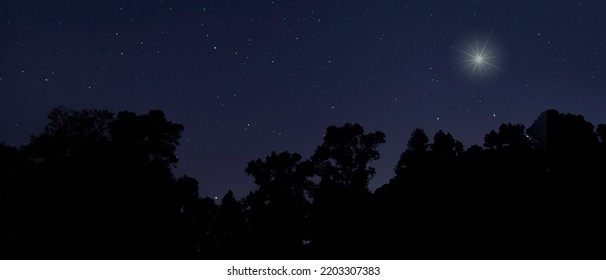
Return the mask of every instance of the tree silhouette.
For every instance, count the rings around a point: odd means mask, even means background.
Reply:
[[[606,143],[606,124],[601,124],[597,126],[596,131],[598,134],[600,138],[600,142],[602,143]]]
[[[147,114],[139,116],[130,112],[121,112],[109,126],[110,134],[112,138],[112,152],[118,161],[114,161],[112,165],[119,182],[115,184],[113,192],[120,193],[120,201],[116,201],[118,206],[113,209],[121,209],[113,219],[120,222],[124,228],[129,229],[127,239],[135,252],[140,252],[147,256],[158,254],[173,254],[173,240],[176,236],[173,228],[178,209],[167,203],[167,199],[174,200],[174,193],[171,189],[173,183],[173,176],[169,165],[177,162],[175,150],[184,126],[167,121],[162,111],[152,110]]]
[[[353,189],[363,190],[367,188],[368,183],[375,173],[375,169],[368,166],[369,162],[381,158],[377,149],[379,144],[385,143],[385,135],[381,132],[377,132],[365,134],[363,128],[358,124],[351,124],[347,123],[342,127],[331,126],[327,128],[322,145],[318,146],[311,159],[317,173],[321,180],[320,186],[347,186]]]
[[[235,200],[234,196],[232,191],[229,191],[223,198],[218,210],[216,220],[216,227],[219,256],[220,258],[235,259],[245,258],[251,252],[248,252],[246,244],[246,222],[242,206],[240,202]]]
[[[0,142],[0,257],[10,257],[14,256],[14,243],[18,236],[22,234],[22,228],[18,226],[19,222],[18,218],[15,212],[19,205],[19,194],[20,188],[23,184],[19,182],[25,177],[26,164],[23,160],[22,152],[17,148],[8,146],[4,142]]]
[[[592,163],[597,160],[595,151],[599,142],[598,135],[594,130],[594,126],[579,115],[566,114],[562,114],[555,110],[551,109],[542,113],[536,121],[528,128],[527,133],[534,141],[537,148],[542,155],[546,166],[549,171],[550,177],[559,177],[559,179],[576,180],[580,177],[587,178],[588,173],[594,172]]]
[[[200,241],[198,237],[202,232],[197,223],[200,214],[197,205],[200,201],[198,183],[197,179],[187,176],[183,176],[175,181],[172,194],[173,200],[173,208],[171,211],[175,216],[173,219],[173,227],[181,229],[176,237],[180,242],[176,245],[177,254],[182,257],[193,258],[197,257],[200,253],[201,249]]]
[[[70,157],[76,157],[83,156],[82,154],[94,153],[103,150],[99,145],[103,145],[109,142],[108,128],[109,124],[113,119],[113,114],[106,111],[93,110],[71,111],[61,107],[57,107],[50,111],[48,118],[49,122],[45,127],[43,133],[38,136],[32,136],[30,143],[26,148],[30,154],[32,160],[50,163],[57,161],[65,160]]]
[[[162,111],[156,110],[151,110],[148,114],[138,116],[131,112],[123,112],[119,113],[115,121],[110,124],[110,132],[116,148],[122,152],[126,152],[136,160],[144,162],[148,165],[153,165],[166,168],[178,161],[175,151],[184,126],[172,123],[166,120]]]
[[[450,159],[459,156],[463,151],[463,144],[459,141],[455,140],[450,133],[446,133],[440,130],[434,136],[434,141],[431,145],[431,153],[433,157],[439,160],[444,159]]]
[[[378,146],[386,141],[383,132],[366,133],[359,123],[328,127],[322,142],[308,159],[291,152],[272,153],[265,158],[249,162],[245,171],[259,187],[239,201],[230,190],[218,206],[212,198],[200,198],[198,180],[187,176],[176,178],[171,171],[178,159],[175,154],[183,126],[168,121],[160,110],[140,115],[130,112],[111,113],[99,110],[74,111],[59,107],[50,112],[43,132],[32,137],[27,145],[15,148],[0,142],[0,257],[24,259],[209,259],[350,258],[447,259],[603,259],[606,251],[606,227],[600,222],[605,212],[602,200],[606,195],[601,176],[606,170],[606,124],[595,126],[580,116],[547,110],[527,129],[521,124],[505,123],[485,135],[483,146],[473,145],[467,149],[449,133],[439,130],[431,142],[421,127],[413,131],[388,183],[371,193],[368,187],[375,171],[369,163],[379,159]]]
[[[528,181],[532,180],[536,181],[541,179],[542,168],[540,166],[533,143],[525,131],[525,127],[520,124],[513,124],[509,123],[500,125],[498,133],[493,130],[484,136],[484,147],[488,148],[484,157],[483,161],[494,166],[492,169],[502,174],[510,174],[506,177],[500,175],[499,182],[510,184],[515,184],[515,180],[519,180],[522,175]],[[485,170],[485,174],[489,174],[493,177],[499,175],[489,170]]]
[[[332,126],[328,127],[322,143],[315,151],[310,160],[315,174],[319,178],[319,182],[312,194],[314,200],[312,214],[313,219],[312,238],[313,245],[318,248],[323,256],[342,258],[356,256],[367,250],[370,245],[368,241],[368,233],[373,230],[367,226],[371,218],[370,207],[370,193],[368,189],[369,181],[375,173],[375,169],[367,165],[372,161],[379,159],[378,145],[384,143],[385,134],[381,132],[365,133],[361,125],[348,123],[341,127]]]
[[[279,154],[273,153],[264,160],[250,161],[245,171],[251,176],[255,178],[255,183],[259,186],[258,190],[250,194],[246,199],[250,221],[252,244],[261,257],[268,258],[279,258],[300,256],[304,249],[303,242],[308,238],[307,229],[309,210],[309,203],[306,197],[306,193],[312,183],[308,179],[309,173],[302,163],[300,155],[283,152]]]
[[[605,171],[602,161],[603,155],[599,153],[599,138],[592,124],[579,115],[563,114],[553,109],[543,112],[527,131],[528,135],[533,139],[543,162],[546,174],[541,206],[552,209],[551,213],[545,219],[544,231],[547,240],[554,241],[564,239],[575,239],[577,243],[586,246],[603,246],[604,241],[598,237],[606,233],[601,225],[595,222],[603,214],[601,198],[606,194],[603,188],[595,185],[595,175]],[[560,251],[570,253],[581,250],[574,243],[566,243],[559,247]]]
[[[21,148],[25,168],[23,177],[18,180],[16,190],[15,218],[19,221],[14,225],[20,233],[13,242],[12,253],[27,256],[41,257],[59,253],[66,255],[85,255],[102,250],[101,242],[92,244],[87,248],[78,244],[97,237],[96,232],[103,230],[99,219],[103,211],[103,204],[95,193],[107,183],[103,175],[110,167],[111,162],[106,152],[109,148],[109,138],[107,127],[113,116],[110,112],[94,110],[70,111],[64,108],[55,108],[48,115],[49,122],[39,136],[32,136],[29,144]]]
[[[191,232],[186,232],[191,236],[193,243],[193,247],[190,248],[193,252],[193,258],[210,259],[216,258],[219,256],[218,249],[216,219],[218,211],[218,207],[213,199],[208,197],[196,201],[191,222]]]
[[[484,137],[484,146],[490,149],[503,150],[501,149],[524,150],[530,150],[532,147],[532,143],[529,139],[525,132],[525,127],[520,124],[513,124],[509,123],[507,124],[502,124],[499,128],[498,133],[493,130]]]
[[[160,111],[152,111],[147,115],[138,116],[132,113],[120,113],[116,119],[107,111],[90,110],[74,111],[56,107],[48,114],[49,122],[41,134],[32,138],[29,144],[21,148],[25,171],[16,183],[15,206],[16,232],[20,232],[8,252],[18,257],[41,258],[48,256],[63,258],[100,258],[113,256],[123,258],[147,258],[174,253],[175,235],[172,228],[179,209],[173,206],[174,194],[171,190],[174,178],[167,163],[176,161],[174,150],[183,127],[166,121]]]
[[[435,135],[431,144],[423,129],[418,128],[413,131],[407,144],[407,148],[401,155],[399,161],[394,169],[395,177],[375,192],[375,210],[379,221],[380,235],[375,238],[381,242],[382,246],[392,246],[397,252],[411,256],[428,257],[432,251],[440,249],[447,251],[451,244],[455,244],[448,238],[454,238],[452,232],[461,224],[452,221],[461,221],[459,211],[461,207],[455,206],[456,182],[461,176],[459,158],[463,153],[463,147],[462,143],[454,139],[451,134],[439,130]]]
[[[405,175],[405,170],[419,170],[417,171],[423,170],[426,166],[429,160],[430,155],[429,144],[429,140],[423,129],[417,127],[412,133],[410,138],[408,142],[406,151],[401,154],[400,159],[397,164],[394,170],[397,177],[401,177]]]

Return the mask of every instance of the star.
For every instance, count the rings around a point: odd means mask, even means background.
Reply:
[[[496,52],[496,48],[490,45],[489,45],[492,32],[487,37],[487,38],[480,42],[478,38],[474,38],[474,42],[470,44],[466,50],[454,48],[465,56],[462,61],[465,69],[470,69],[469,80],[475,76],[483,77],[490,71],[494,69],[500,69],[495,63],[497,57]]]

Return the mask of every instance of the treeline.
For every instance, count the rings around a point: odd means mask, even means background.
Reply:
[[[199,197],[197,180],[187,176],[176,178],[170,169],[178,162],[175,153],[184,126],[167,121],[161,110],[139,115],[129,112],[113,113],[97,110],[73,111],[58,107],[51,111],[44,131],[19,148],[0,144],[0,257],[14,259],[402,259],[606,259],[606,193],[603,174],[606,170],[606,125],[594,126],[579,115],[563,114],[553,110],[544,111],[529,128],[516,124],[502,124],[498,130],[486,134],[483,145],[466,148],[449,133],[438,131],[431,140],[421,128],[414,130],[394,170],[394,178],[373,193],[367,187],[376,171],[368,164],[380,157],[378,146],[386,141],[383,132],[367,132],[358,124],[328,127],[322,142],[308,158],[291,152],[272,153],[265,158],[251,161],[244,170],[259,187],[239,201],[230,190],[220,201]]]

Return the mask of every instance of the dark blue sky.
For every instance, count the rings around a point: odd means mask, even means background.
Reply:
[[[353,122],[361,123],[367,131],[381,130],[387,134],[387,143],[381,147],[382,159],[373,165],[379,170],[371,185],[375,188],[387,182],[412,130],[421,126],[431,135],[439,129],[450,132],[467,146],[483,143],[483,135],[504,122],[531,124],[541,112],[549,108],[582,115],[595,124],[606,122],[606,1],[321,1],[285,0],[217,1],[5,1],[0,11],[0,140],[16,146],[27,143],[30,135],[40,133],[46,121],[45,116],[52,107],[61,105],[71,109],[97,108],[117,112],[123,110],[145,113],[151,109],[162,109],[170,120],[185,125],[176,173],[191,175],[199,180],[201,194],[220,197],[230,188],[240,197],[255,187],[243,171],[248,161],[264,157],[272,151],[288,150],[308,157],[321,142],[326,126]],[[477,43],[481,46],[488,39],[492,67],[474,75],[462,67],[466,58],[459,50],[468,51]]]

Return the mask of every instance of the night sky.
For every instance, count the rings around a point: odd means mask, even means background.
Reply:
[[[30,135],[41,133],[51,107],[62,106],[77,110],[88,108],[106,109],[116,113],[125,110],[143,114],[152,109],[163,109],[169,120],[185,126],[178,153],[180,161],[175,170],[176,175],[186,174],[199,179],[201,195],[222,197],[229,188],[240,198],[256,187],[244,171],[247,162],[264,157],[274,150],[296,152],[308,157],[321,142],[326,126],[353,122],[360,123],[368,133],[379,129],[387,134],[387,143],[380,147],[382,158],[374,164],[378,172],[371,184],[371,190],[387,182],[412,130],[422,126],[431,137],[438,129],[450,132],[467,146],[483,143],[484,135],[504,122],[521,123],[528,126],[546,109],[554,108],[562,112],[581,114],[595,124],[606,122],[606,1],[390,1],[217,0],[207,1],[3,1],[0,12],[0,141],[17,146],[28,143]]]

